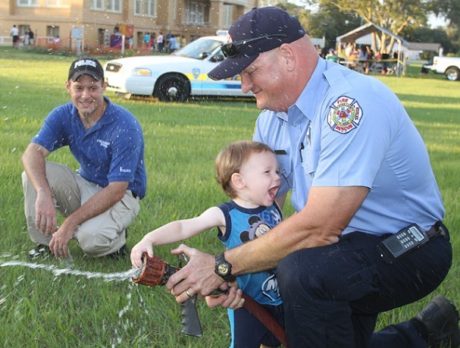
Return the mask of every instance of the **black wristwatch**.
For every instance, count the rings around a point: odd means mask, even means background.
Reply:
[[[232,265],[225,259],[224,253],[222,253],[215,256],[215,273],[227,282],[231,282],[235,280],[235,276],[231,273],[232,269]]]

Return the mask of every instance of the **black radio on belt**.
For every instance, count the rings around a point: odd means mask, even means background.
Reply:
[[[408,252],[424,244],[429,241],[429,238],[423,230],[416,224],[413,224],[408,226],[379,243],[377,247],[381,257],[386,261],[391,263],[395,259]]]

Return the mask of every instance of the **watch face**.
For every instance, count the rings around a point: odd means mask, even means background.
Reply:
[[[228,274],[229,270],[229,268],[227,264],[219,264],[218,266],[218,270],[219,274],[224,275]]]

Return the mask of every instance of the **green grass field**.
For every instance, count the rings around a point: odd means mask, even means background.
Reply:
[[[180,308],[164,288],[151,288],[132,285],[129,281],[114,282],[67,275],[55,276],[52,272],[24,267],[0,267],[0,347],[227,347],[229,342],[226,314],[224,309],[208,309],[201,300],[198,307],[203,327],[203,338],[196,338],[180,335]],[[148,231],[173,219],[190,217],[226,199],[214,180],[214,159],[219,150],[231,141],[251,138],[254,122],[258,114],[254,102],[197,100],[182,104],[168,104],[147,100],[128,101],[109,94],[112,100],[126,107],[136,115],[142,125],[145,135],[148,178],[148,194],[141,204],[141,214],[129,230],[128,246],[132,246]],[[50,110],[68,100],[64,86],[71,57],[39,55],[0,47],[0,142],[2,151],[0,173],[0,264],[11,260],[28,262],[27,251],[33,246],[25,228],[20,174],[22,170],[20,156]],[[460,83],[433,76],[419,77],[414,68],[409,78],[378,77],[398,94],[426,142],[447,210],[445,222],[451,231],[455,255],[454,264],[446,280],[436,292],[422,301],[381,315],[378,326],[411,318],[434,294],[444,294],[460,305],[458,253],[460,240],[459,198],[460,194]],[[122,272],[130,269],[129,259],[115,261],[85,258],[74,241],[70,243],[76,270],[98,272]],[[214,230],[191,239],[188,244],[213,253],[222,249]],[[63,161],[76,169],[76,164],[66,149],[51,154],[51,160]],[[178,262],[169,252],[170,246],[157,248],[157,254],[173,264]],[[37,262],[63,268],[63,261],[50,259]]]

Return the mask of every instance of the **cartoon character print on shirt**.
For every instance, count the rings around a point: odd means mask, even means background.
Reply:
[[[267,209],[261,212],[260,215],[253,215],[249,217],[248,221],[249,227],[248,231],[244,231],[240,234],[240,238],[243,243],[252,240],[261,236],[271,229],[271,226],[275,226],[281,222],[281,216],[279,213],[275,213],[274,210]]]
[[[341,96],[334,101],[330,107],[330,110],[327,119],[327,121],[332,130],[342,134],[348,133],[354,129],[358,127],[363,115],[362,109],[357,100],[346,96]]]
[[[249,225],[248,231],[244,231],[240,234],[240,238],[243,243],[253,240],[265,234],[271,229],[269,225],[257,215],[254,215],[249,217],[248,221]],[[273,301],[280,296],[279,291],[278,283],[274,273],[270,272],[269,276],[265,279],[261,286],[261,290],[264,295],[268,297]],[[271,213],[269,217],[273,217]]]
[[[259,216],[253,215],[255,216],[251,216],[248,220],[249,225],[249,229],[248,231],[244,231],[240,234],[240,238],[243,243],[244,243],[257,238],[261,236],[271,229],[270,228],[268,224],[261,220]]]

